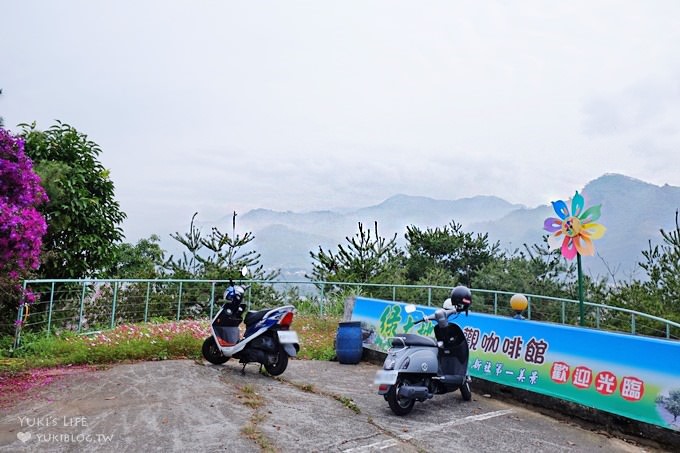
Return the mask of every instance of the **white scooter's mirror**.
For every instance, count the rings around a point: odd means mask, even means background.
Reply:
[[[416,311],[416,306],[413,304],[408,304],[405,308],[405,312],[410,314]]]
[[[241,273],[243,277],[245,277],[249,275],[249,270],[246,265],[241,269]]]

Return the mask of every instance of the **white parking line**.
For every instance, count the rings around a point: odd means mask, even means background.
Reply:
[[[452,426],[467,423],[467,422],[484,420],[500,416],[507,415],[513,412],[513,409],[507,409],[487,413],[465,417],[461,419],[451,420],[453,421],[438,426],[437,429],[439,429],[443,426]]]
[[[407,441],[419,436],[432,432],[440,431],[444,428],[454,426],[485,420],[501,416],[508,415],[514,411],[511,409],[507,409],[487,413],[469,416],[415,431],[410,434],[401,434],[397,436],[399,439]],[[394,439],[387,439],[383,441],[359,447],[351,448],[343,451],[347,453],[365,451],[372,449],[383,449],[392,447],[397,445],[399,443]]]
[[[493,418],[510,414],[514,411],[511,409],[506,409],[482,414],[474,415],[452,420],[451,421],[434,426],[416,431],[411,434],[403,434],[399,436],[401,439],[408,440],[412,439],[415,435],[419,435],[443,430],[442,428],[450,427]]]

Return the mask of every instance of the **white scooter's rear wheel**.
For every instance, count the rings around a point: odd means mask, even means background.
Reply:
[[[275,361],[272,363],[265,363],[264,366],[267,372],[272,376],[277,376],[283,373],[287,367],[288,363],[288,355],[283,348],[279,345],[276,355]]]
[[[209,336],[211,337],[206,338],[202,346],[202,354],[204,358],[208,361],[213,364],[222,364],[228,361],[230,357],[225,357],[221,352],[218,347],[215,341],[213,336]]]

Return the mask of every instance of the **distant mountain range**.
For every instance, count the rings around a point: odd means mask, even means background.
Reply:
[[[422,229],[442,227],[454,221],[463,225],[464,232],[488,233],[491,242],[499,241],[502,247],[511,251],[529,244],[542,242],[544,218],[555,216],[549,204],[532,208],[510,203],[498,197],[482,196],[453,200],[437,200],[421,196],[396,195],[377,205],[339,212],[330,210],[301,213],[255,209],[237,217],[237,231],[252,231],[255,237],[252,245],[261,255],[261,262],[267,268],[281,269],[285,277],[302,276],[311,269],[310,251],[333,250],[357,233],[359,222],[372,229],[377,220],[379,235],[390,238],[396,233],[400,246],[405,243],[404,236],[407,226],[414,225]],[[588,183],[580,191],[586,198],[586,207],[602,204],[602,216],[598,221],[607,227],[605,237],[595,241],[597,256],[583,258],[584,271],[592,275],[606,275],[613,272],[618,279],[643,278],[636,263],[642,260],[642,251],[647,249],[650,240],[654,243],[662,242],[659,229],[670,230],[675,228],[675,211],[680,208],[680,187],[665,185],[661,187],[619,174],[606,174]],[[218,221],[210,223],[225,232],[231,229],[232,215],[228,215]],[[574,194],[564,195],[565,201]]]

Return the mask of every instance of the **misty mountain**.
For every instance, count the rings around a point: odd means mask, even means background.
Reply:
[[[318,251],[320,246],[325,250],[337,248],[338,241],[324,236],[298,231],[281,224],[266,226],[255,234],[254,247],[262,256],[262,262],[269,268],[279,268],[291,272],[307,271],[310,267],[310,251]],[[276,265],[271,265],[267,263],[276,263]]]
[[[346,244],[346,238],[354,236],[358,231],[358,222],[363,223],[365,229],[373,229],[376,221],[380,236],[390,238],[396,234],[398,243],[404,246],[406,226],[414,225],[422,229],[442,227],[454,221],[463,225],[464,232],[488,233],[491,242],[500,242],[502,248],[513,251],[527,244],[541,243],[547,233],[542,229],[544,218],[556,216],[550,203],[532,208],[508,202],[498,197],[480,196],[455,200],[442,200],[400,194],[392,197],[377,205],[340,211],[326,210],[300,213],[255,209],[237,217],[237,231],[252,231],[255,237],[252,245],[261,255],[261,262],[267,268],[281,269],[286,276],[295,275],[302,276],[311,269],[310,251],[327,250],[336,251],[338,244]],[[650,242],[661,243],[660,229],[671,230],[675,225],[675,212],[680,206],[680,188],[666,185],[661,187],[619,174],[607,174],[590,182],[578,190],[585,197],[586,207],[602,204],[602,214],[599,220],[608,230],[603,238],[595,241],[596,256],[583,258],[584,271],[592,275],[607,275],[613,272],[618,279],[627,279],[633,276],[642,277],[637,265]],[[219,220],[215,225],[224,232],[231,231],[232,219],[230,215]],[[566,193],[563,198],[566,202],[575,193]]]
[[[455,218],[458,223],[473,223],[479,221],[498,219],[520,207],[496,197],[482,196],[457,200],[442,200],[404,195],[396,195],[377,205],[343,212],[317,211],[304,213],[284,212],[261,209],[253,210],[237,217],[238,231],[252,231],[255,236],[253,246],[261,255],[261,262],[268,268],[281,268],[286,273],[311,269],[310,251],[318,251],[320,247],[325,250],[336,250],[339,244],[346,244],[346,238],[354,236],[358,231],[358,223],[362,222],[365,230],[374,228],[377,221],[379,235],[391,239],[395,234],[400,245],[405,243],[404,236],[407,226],[416,225],[422,228],[432,228],[444,226]],[[225,216],[215,225],[223,231],[230,231],[232,216]]]
[[[519,207],[496,197],[481,196],[467,199],[453,200],[439,200],[423,197],[396,195],[375,206],[337,212],[327,210],[302,213],[273,211],[264,209],[255,209],[237,217],[238,231],[252,231],[255,236],[253,246],[261,255],[261,262],[268,268],[282,269],[284,275],[303,275],[311,269],[310,251],[318,252],[319,248],[336,251],[338,244],[346,244],[346,238],[354,236],[358,231],[358,222],[364,223],[364,229],[374,229],[377,220],[379,235],[390,238],[396,234],[398,243],[403,245],[407,225],[417,225],[422,228],[444,226],[452,221],[451,212],[455,212],[459,218],[458,222],[471,222],[501,218]],[[225,216],[215,225],[223,231],[231,231],[232,216]]]

